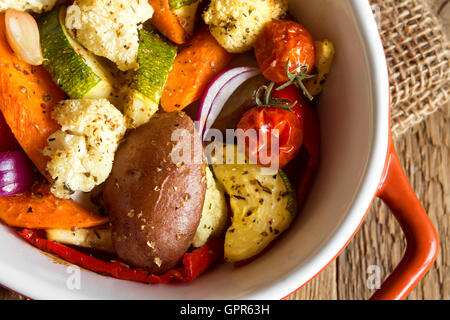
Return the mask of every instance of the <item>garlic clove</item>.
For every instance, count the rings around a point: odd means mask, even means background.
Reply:
[[[40,43],[40,38],[38,26],[33,16],[26,12],[19,11],[14,9],[8,9],[5,14],[6,36],[9,43],[16,55],[26,62],[32,65],[39,65],[43,63],[43,58]]]

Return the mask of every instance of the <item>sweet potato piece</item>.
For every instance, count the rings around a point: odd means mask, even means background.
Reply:
[[[5,19],[4,14],[0,14],[0,111],[2,112],[7,123],[17,140],[25,152],[41,173],[45,174],[45,169],[49,158],[42,154],[42,151],[47,144],[47,138],[53,133],[61,127],[51,118],[51,113],[52,109],[57,102],[63,99],[65,95],[54,82],[46,70],[40,66],[36,67],[28,64],[15,55],[8,43],[5,34]]]
[[[168,0],[148,0],[153,9],[154,9],[154,13],[151,19],[152,24],[165,36],[169,39],[177,44],[183,44],[186,42],[189,35],[182,26],[177,17],[170,8]]]
[[[101,217],[87,211],[71,200],[64,200],[54,197],[49,191],[49,184],[35,185],[31,190],[19,195],[7,197],[0,197],[0,219],[10,226],[16,227],[36,229],[59,229],[84,228],[93,227],[107,223],[109,219],[105,217]]]
[[[199,31],[179,53],[175,59],[174,64],[169,74],[162,94],[161,103],[164,110],[168,112],[181,110],[193,102],[199,99],[208,85],[218,74],[222,72],[231,60],[232,55],[222,48],[210,33],[207,26]]]

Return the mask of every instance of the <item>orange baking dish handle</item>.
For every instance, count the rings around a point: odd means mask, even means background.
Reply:
[[[375,300],[397,300],[404,299],[417,284],[433,264],[437,256],[439,248],[439,241],[438,236],[427,214],[415,194],[407,179],[395,150],[395,148],[391,137],[389,137],[389,146],[387,159],[383,176],[378,189],[377,196],[385,202],[395,216],[401,227],[405,235],[407,242],[406,250],[403,258],[399,264],[370,299]]]

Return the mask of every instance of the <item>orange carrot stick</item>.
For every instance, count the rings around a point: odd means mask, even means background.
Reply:
[[[208,84],[221,72],[222,72],[231,60],[232,55],[222,48],[210,33],[207,27],[204,27],[191,39],[179,53],[175,59],[174,64],[170,72],[162,94],[161,105],[166,112],[181,110],[201,97]]]
[[[165,36],[172,41],[178,44],[182,44],[186,42],[188,38],[188,33],[184,29],[180,23],[178,19],[171,9],[168,0],[148,0],[154,11],[153,15],[151,19],[152,24]]]
[[[41,67],[34,67],[21,60],[14,54],[7,41],[5,34],[5,19],[4,14],[0,14],[0,110],[3,114],[8,125],[11,129],[15,137],[23,149],[41,173],[45,174],[45,169],[49,158],[42,154],[42,151],[47,144],[47,138],[53,133],[61,127],[51,118],[51,113],[52,109],[56,103],[64,98],[64,94],[53,81],[47,71]]]
[[[10,226],[16,227],[36,229],[70,229],[74,227],[81,228],[85,228],[92,227],[104,224],[108,222],[108,218],[98,216],[84,209],[71,200],[64,200],[54,197],[50,192],[49,185],[41,184],[33,187],[32,190],[19,195],[7,197],[0,197],[0,219]]]

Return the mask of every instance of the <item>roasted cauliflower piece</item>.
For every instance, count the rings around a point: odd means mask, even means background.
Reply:
[[[138,66],[136,62],[139,43],[138,30],[139,25],[151,18],[153,14],[153,10],[148,1],[130,0],[75,0],[73,4],[67,8],[66,22],[66,27],[75,39],[83,45],[86,49],[99,56],[107,58],[115,63],[120,70],[124,71],[134,69]]]
[[[241,53],[250,50],[253,46],[259,34],[262,30],[265,24],[273,19],[277,19],[286,14],[288,7],[288,0],[255,0],[251,1],[243,0],[212,0],[209,6],[203,15],[204,22],[208,24],[211,33],[223,48],[232,53]]]
[[[29,11],[33,12],[38,13],[49,11],[54,7],[58,0],[0,0],[0,12],[4,11],[10,8],[22,11]]]
[[[54,195],[60,198],[69,198],[74,191],[90,192],[95,186],[104,182],[109,175],[112,167],[115,152],[126,130],[125,120],[122,114],[107,99],[83,99],[79,100],[65,100],[56,105],[51,116],[61,125],[61,129],[53,134],[48,139],[48,144],[43,153],[51,158],[46,167],[48,173],[53,180],[53,184],[51,190]]]

